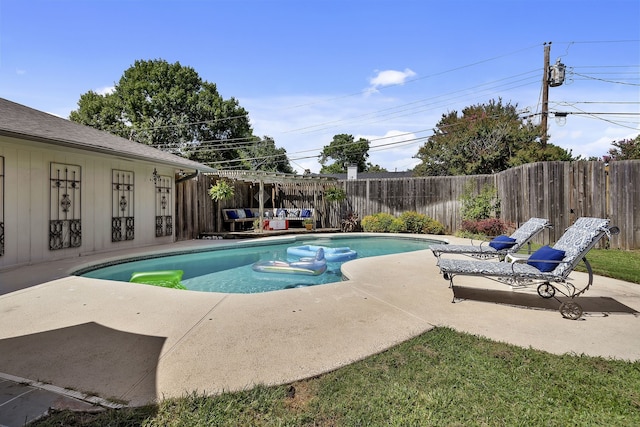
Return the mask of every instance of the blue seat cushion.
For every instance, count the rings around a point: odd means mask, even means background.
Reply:
[[[301,212],[300,217],[305,218],[311,217],[311,211],[307,209],[302,209]]]
[[[497,250],[501,250],[506,249],[511,247],[516,243],[516,239],[503,235],[496,237],[490,241],[489,246],[490,246]]]
[[[230,219],[237,219],[239,218],[237,212],[234,210],[231,210],[227,211],[227,217]]]
[[[559,264],[557,263],[565,257],[565,251],[555,249],[545,245],[533,253],[529,258],[528,264],[536,268],[542,272],[552,272]]]
[[[254,216],[252,211],[250,210],[252,209],[249,209],[245,208],[244,211],[247,219],[248,218],[252,218]]]

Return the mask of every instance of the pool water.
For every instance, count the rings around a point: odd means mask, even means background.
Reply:
[[[327,262],[327,272],[317,276],[256,272],[251,268],[255,262],[268,260],[289,261],[298,260],[287,256],[287,248],[291,246],[313,245],[329,247],[348,247],[356,251],[359,258],[423,250],[437,241],[413,238],[381,237],[355,237],[353,238],[329,238],[296,240],[295,242],[235,246],[231,248],[214,248],[204,251],[183,253],[152,258],[137,259],[107,266],[97,266],[93,269],[75,273],[79,276],[128,282],[133,272],[164,270],[184,270],[182,284],[189,290],[197,291],[231,293],[257,293],[337,282],[342,280],[341,262]]]

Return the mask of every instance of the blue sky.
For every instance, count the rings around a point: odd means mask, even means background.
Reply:
[[[215,84],[223,98],[235,97],[249,113],[255,135],[273,137],[277,146],[286,148],[294,169],[319,171],[317,156],[336,134],[346,133],[371,140],[370,161],[393,171],[410,169],[418,163],[413,157],[444,113],[499,99],[517,106],[525,114],[540,113],[544,43],[551,42],[551,64],[559,58],[567,67],[567,82],[549,90],[550,112],[570,112],[563,126],[549,117],[550,142],[572,151],[574,155],[599,156],[606,154],[613,141],[637,136],[640,131],[640,5],[637,0],[543,0],[535,2],[515,0],[464,1],[390,0],[181,0],[0,0],[0,97],[67,118],[84,92],[109,90],[136,60],[162,59],[194,68],[202,79]]]

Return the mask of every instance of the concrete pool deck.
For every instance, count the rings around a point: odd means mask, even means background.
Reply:
[[[440,325],[491,339],[559,354],[568,353],[640,361],[640,317],[632,314],[591,312],[578,321],[565,320],[557,310],[539,310],[467,300],[452,304],[452,291],[437,269],[435,256],[429,250],[350,261],[342,269],[350,281],[260,294],[226,294],[191,292],[71,276],[67,272],[96,260],[108,258],[114,254],[103,254],[0,271],[0,288],[10,291],[0,296],[0,384],[3,378],[14,383],[37,381],[34,386],[77,397],[97,396],[97,403],[135,406],[192,392],[213,393],[243,389],[258,384],[280,384],[307,378],[335,369],[384,350]],[[640,285],[595,276],[594,284],[585,296],[611,298],[640,312]],[[197,240],[130,252],[162,251],[205,247],[229,241]],[[455,284],[502,289],[509,288],[480,278],[460,277]],[[468,241],[447,236],[450,243],[464,243]]]

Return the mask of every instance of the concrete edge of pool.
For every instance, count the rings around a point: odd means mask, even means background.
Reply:
[[[342,267],[349,281],[320,286],[255,294],[227,294],[190,292],[78,277],[66,277],[65,273],[91,260],[78,260],[60,265],[37,265],[0,272],[2,283],[19,276],[23,288],[0,296],[0,312],[3,316],[3,327],[0,333],[0,363],[2,373],[85,392],[130,405],[139,405],[195,391],[211,393],[247,388],[257,384],[286,383],[324,373],[383,350],[439,325],[501,341],[560,354],[573,353],[640,361],[640,318],[635,315],[592,313],[579,322],[566,320],[556,311],[536,310],[467,300],[453,304],[448,283],[441,278],[430,250],[394,255],[354,260]],[[588,296],[605,296],[640,310],[640,286],[597,276]],[[488,287],[500,286],[475,277],[460,281],[461,285]],[[200,247],[220,241],[193,241],[171,246]],[[466,242],[451,236],[444,237],[452,243]],[[440,240],[443,236],[425,236]]]

